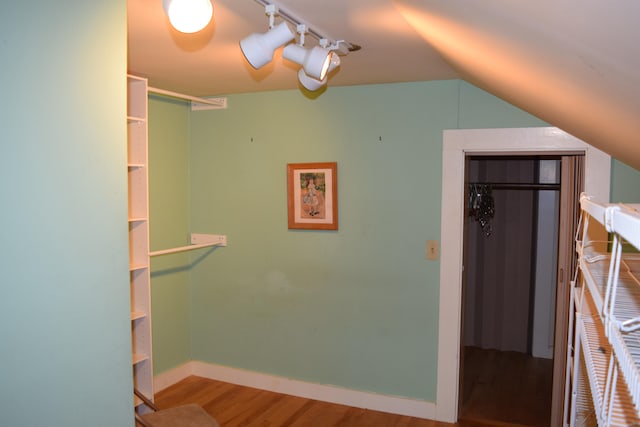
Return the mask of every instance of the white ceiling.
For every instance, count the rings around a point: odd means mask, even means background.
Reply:
[[[274,2],[333,40],[343,39],[361,46],[361,50],[342,56],[342,66],[330,76],[329,86],[450,79],[462,78],[607,152],[640,170],[640,25],[640,3],[636,0],[545,0],[529,1],[519,0],[281,0]],[[161,0],[128,0],[129,38],[129,71],[149,78],[150,85],[195,96],[213,96],[235,93],[298,88],[295,67],[276,54],[275,60],[260,70],[255,70],[245,62],[237,42],[250,33],[266,31],[268,23],[263,6],[253,0],[214,0],[214,20],[203,32],[187,35],[172,29],[164,13]],[[307,45],[317,42],[308,35]]]
[[[279,49],[272,63],[259,70],[254,70],[244,59],[239,46],[239,40],[254,32],[265,32],[268,28],[268,20],[262,5],[253,0],[214,0],[214,20],[202,33],[182,34],[171,27],[164,13],[161,0],[128,0],[129,24],[129,71],[149,77],[151,85],[199,96],[297,88],[297,67],[281,58]],[[342,66],[331,76],[330,86],[459,78],[458,74],[432,49],[427,46],[419,34],[411,28],[390,0],[282,0],[274,2],[334,40],[346,40],[361,46],[361,50],[342,57]],[[318,43],[312,36],[306,36],[307,46]]]

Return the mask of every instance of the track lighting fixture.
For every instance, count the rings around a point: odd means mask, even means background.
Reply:
[[[240,46],[245,58],[253,68],[258,69],[270,62],[273,58],[275,50],[294,40],[295,36],[286,22],[296,25],[299,36],[298,43],[292,43],[285,46],[282,53],[283,58],[298,64],[302,67],[298,72],[298,77],[302,86],[311,91],[317,90],[326,84],[328,73],[340,65],[339,53],[343,55],[361,49],[361,47],[343,40],[331,41],[314,29],[310,28],[299,19],[266,0],[254,0],[265,6],[265,13],[269,18],[269,31],[265,33],[254,33],[240,41]],[[319,41],[319,46],[304,48],[304,39],[307,32]],[[275,14],[277,14],[287,21],[274,26]]]
[[[310,49],[308,49],[298,45],[290,44],[283,49],[283,58],[301,65],[305,73],[311,77],[321,80],[326,77],[331,59],[332,52],[317,46]]]
[[[301,85],[305,88],[310,91],[315,91],[326,85],[328,78],[329,74],[335,69],[340,66],[340,58],[336,53],[332,53],[327,75],[324,79],[316,79],[306,74],[303,68],[300,68],[298,72],[298,78]]]
[[[299,36],[299,43],[287,45],[283,50],[283,58],[301,65],[307,75],[318,80],[324,80],[327,74],[333,53],[324,47],[316,46],[310,49],[304,48],[304,38],[306,30],[306,25],[300,23],[297,28]]]
[[[211,20],[213,15],[213,6],[210,0],[163,0],[163,6],[171,24],[177,30],[184,33],[195,33],[205,28]]]
[[[270,62],[273,58],[275,50],[294,39],[295,35],[289,28],[285,21],[274,27],[274,18],[276,11],[275,5],[266,5],[265,12],[269,17],[269,31],[265,33],[254,33],[240,41],[240,46],[243,53],[248,62],[256,69],[258,69]]]

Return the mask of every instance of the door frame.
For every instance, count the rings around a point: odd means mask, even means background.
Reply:
[[[443,137],[440,282],[438,357],[436,420],[456,423],[458,415],[458,401],[460,382],[460,349],[462,297],[462,265],[463,255],[465,159],[470,154],[531,155],[552,154],[556,155],[583,154],[585,158],[585,192],[600,200],[609,201],[611,158],[607,154],[555,127],[530,128],[474,129],[444,130]]]

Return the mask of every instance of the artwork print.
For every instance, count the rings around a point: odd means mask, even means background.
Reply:
[[[288,224],[290,229],[337,229],[337,163],[321,163],[289,164],[287,168],[288,174]]]
[[[301,216],[307,218],[313,218],[322,219],[326,218],[325,195],[326,190],[325,181],[325,172],[308,172],[306,173],[300,173],[299,177],[300,179],[299,183],[301,190],[302,197],[300,199],[301,204],[300,208]]]

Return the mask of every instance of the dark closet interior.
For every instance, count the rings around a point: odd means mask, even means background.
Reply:
[[[469,156],[467,160],[468,206],[465,224],[464,261],[463,333],[461,339],[464,349],[462,367],[461,418],[524,425],[549,426],[553,352],[560,182],[560,157],[528,156]]]

